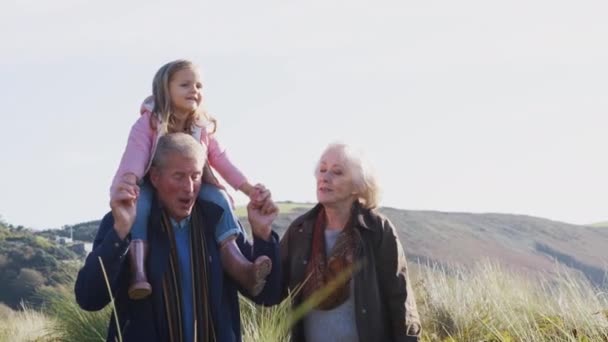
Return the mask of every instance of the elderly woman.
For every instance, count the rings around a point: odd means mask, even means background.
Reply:
[[[405,255],[392,223],[374,209],[378,204],[378,185],[367,164],[349,146],[342,144],[333,144],[328,146],[322,155],[315,171],[318,204],[293,222],[281,240],[281,253],[285,288],[295,293],[293,306],[298,305],[329,284],[332,291],[293,328],[291,340],[311,342],[335,341],[418,341],[421,329],[414,297],[408,277]]]

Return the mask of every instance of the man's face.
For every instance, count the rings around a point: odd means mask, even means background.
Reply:
[[[201,179],[203,166],[203,162],[194,158],[184,156],[178,153],[168,153],[164,166],[160,168],[153,168],[150,173],[151,181],[157,192],[158,199],[171,218],[178,221],[188,217],[191,213],[201,185]]]

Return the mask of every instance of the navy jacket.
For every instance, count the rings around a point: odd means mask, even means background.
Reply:
[[[168,266],[169,250],[168,240],[160,227],[160,210],[154,205],[150,217],[148,235],[149,251],[147,262],[147,271],[148,279],[152,286],[152,295],[142,300],[131,300],[128,296],[130,269],[127,254],[130,236],[121,241],[113,228],[114,222],[111,213],[106,214],[102,220],[91,251],[78,275],[75,286],[75,294],[77,302],[83,310],[94,311],[104,308],[110,301],[99,258],[102,259],[112,289],[121,332],[124,341],[169,341],[162,292],[162,283],[163,275]],[[212,316],[218,342],[241,341],[240,318],[238,298],[237,293],[238,285],[223,272],[220,259],[219,249],[214,238],[214,229],[224,210],[213,202],[197,201],[203,217],[203,225],[206,231],[209,268],[209,292]],[[272,261],[273,267],[263,291],[258,296],[250,299],[259,304],[266,305],[276,304],[280,300],[281,282],[280,258],[278,236],[273,231],[271,241],[265,241],[254,237],[254,247],[241,236],[236,240],[243,254],[251,260],[261,255],[267,255]],[[107,341],[115,341],[117,330],[113,314],[110,320],[107,337]]]

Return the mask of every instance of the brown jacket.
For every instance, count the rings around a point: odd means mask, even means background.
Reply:
[[[420,334],[420,321],[413,292],[409,283],[405,254],[392,223],[385,217],[376,211],[363,208],[359,203],[355,203],[353,210],[356,234],[358,238],[357,260],[362,266],[354,276],[354,293],[357,329],[360,341],[405,341],[409,342],[418,341]],[[292,291],[304,281],[306,266],[310,256],[313,229],[316,217],[321,205],[319,204],[293,222],[281,240],[281,256],[285,295],[288,289]],[[299,322],[292,331],[292,342],[304,342],[303,324]],[[293,305],[300,305],[301,298],[295,296]]]

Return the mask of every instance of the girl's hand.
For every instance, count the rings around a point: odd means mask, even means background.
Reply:
[[[252,206],[257,209],[257,208],[261,209],[263,215],[269,215],[275,212],[277,208],[271,198],[271,192],[263,185],[258,183],[254,187],[255,191],[253,197],[251,198]]]
[[[252,191],[250,191],[250,193],[249,197],[252,203],[252,204],[255,208],[259,208],[263,205],[266,198],[270,196],[270,192],[266,189],[264,185],[263,185],[259,183],[252,187]]]
[[[137,185],[137,178],[135,175],[135,174],[128,172],[130,173],[125,173],[122,177],[122,179],[125,183],[133,185]]]

